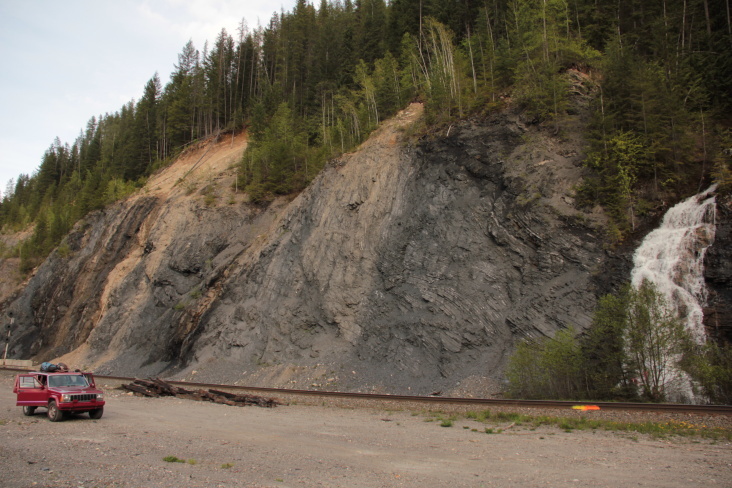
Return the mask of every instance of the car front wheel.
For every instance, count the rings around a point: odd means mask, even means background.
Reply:
[[[89,411],[89,415],[91,419],[99,419],[102,417],[103,413],[103,406],[99,408],[94,410]]]
[[[51,399],[48,406],[48,410],[47,414],[50,421],[55,422],[60,421],[63,416],[63,412],[59,409],[57,403]]]
[[[30,416],[34,415],[35,412],[37,407],[33,406],[23,406],[23,414],[26,416]]]

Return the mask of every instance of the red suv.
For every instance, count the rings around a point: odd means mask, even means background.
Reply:
[[[103,414],[103,408],[105,404],[103,391],[96,389],[93,374],[84,372],[70,372],[36,372],[17,375],[13,392],[17,394],[16,406],[23,406],[23,413],[28,416],[33,415],[38,407],[46,407],[49,420],[56,422],[62,419],[65,412],[83,413],[88,412],[92,419],[100,419]]]

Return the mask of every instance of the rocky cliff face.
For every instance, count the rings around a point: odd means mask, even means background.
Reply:
[[[219,300],[211,306],[182,357],[193,358],[197,369],[204,374],[208,363],[224,361],[248,372],[264,364],[275,381],[305,375],[313,379],[323,374],[344,388],[372,387],[403,390],[448,387],[468,378],[490,377],[501,370],[506,353],[518,337],[553,333],[564,326],[586,327],[595,299],[592,275],[600,270],[604,254],[594,229],[556,191],[569,189],[568,173],[576,174],[576,160],[563,154],[559,142],[524,127],[517,118],[498,118],[478,124],[467,122],[451,128],[448,135],[406,146],[398,139],[399,127],[413,123],[421,108],[416,105],[376,133],[358,152],[333,163],[304,193],[291,203],[256,256],[252,256],[232,274]]]
[[[714,244],[706,251],[704,267],[708,294],[708,303],[704,310],[704,323],[709,335],[732,343],[732,245],[732,197],[717,198],[717,228]]]
[[[229,188],[235,177],[231,165],[243,151],[245,140],[223,140],[198,149],[152,180],[143,193],[90,217],[68,237],[69,253],[52,255],[38,270],[20,296],[7,306],[15,313],[17,328],[12,339],[15,357],[61,358],[68,363],[117,374],[162,374],[222,382],[421,393],[490,394],[500,379],[507,354],[518,338],[553,334],[562,327],[586,328],[599,293],[627,277],[603,249],[601,213],[583,213],[574,208],[571,189],[580,176],[580,143],[525,124],[511,111],[485,119],[461,122],[419,141],[410,139],[410,128],[421,116],[421,106],[415,104],[382,126],[359,150],[330,163],[305,192],[292,201],[276,200],[267,210],[251,206]]]

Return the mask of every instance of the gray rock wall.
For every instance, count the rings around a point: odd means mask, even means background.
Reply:
[[[449,135],[406,146],[390,143],[387,129],[374,136],[361,150],[334,163],[293,203],[260,255],[229,280],[220,300],[210,309],[185,357],[199,373],[227,361],[232,370],[252,371],[261,366],[276,369],[322,365],[347,389],[370,387],[395,391],[421,392],[454,386],[463,379],[476,376],[499,377],[507,355],[516,340],[529,336],[552,335],[562,327],[587,327],[597,296],[593,278],[601,272],[605,255],[596,225],[569,205],[553,205],[557,191],[566,190],[566,174],[578,175],[577,157],[563,157],[550,136],[524,127],[515,119],[499,118],[479,124],[467,122],[451,128]],[[528,131],[534,139],[530,151],[524,142]]]
[[[719,339],[732,343],[732,245],[732,199],[728,196],[725,197],[717,197],[717,227],[715,241],[705,254],[705,270],[704,274],[708,292],[708,303],[704,310],[704,323],[709,334]]]
[[[197,196],[168,198],[136,197],[89,218],[70,235],[71,256],[53,255],[36,273],[19,299],[10,305],[21,323],[15,347],[17,355],[45,360],[63,354],[98,371],[119,374],[164,374],[213,381],[309,387],[326,381],[331,388],[421,393],[453,389],[481,377],[499,382],[508,352],[520,338],[553,334],[562,327],[586,328],[600,289],[610,288],[603,274],[609,262],[602,244],[602,214],[580,212],[572,206],[572,187],[581,176],[579,143],[524,124],[517,115],[509,113],[484,120],[462,122],[421,140],[408,142],[408,129],[422,111],[416,104],[378,130],[359,150],[330,163],[308,188],[291,202],[280,199],[264,210],[244,204],[205,206]]]

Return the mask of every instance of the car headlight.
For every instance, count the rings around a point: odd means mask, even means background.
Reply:
[[[61,397],[61,402],[71,402],[71,395],[67,394],[62,394]]]
[[[104,394],[102,393],[98,393],[96,397],[97,397],[97,401],[101,401],[104,400]]]

